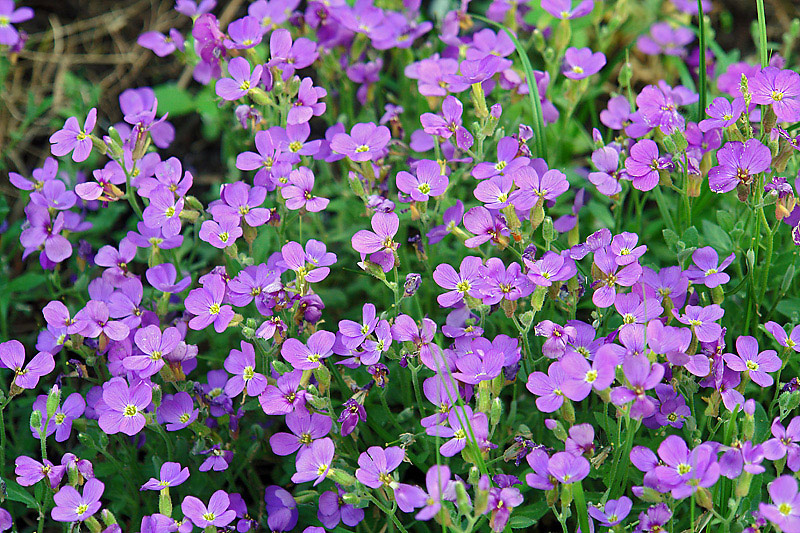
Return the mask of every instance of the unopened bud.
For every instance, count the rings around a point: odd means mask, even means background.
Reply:
[[[46,409],[47,417],[49,418],[53,417],[57,410],[60,404],[61,391],[58,385],[54,385],[51,389],[48,394],[46,402]]]
[[[333,468],[328,471],[328,477],[338,484],[345,486],[350,486],[354,485],[357,481],[355,477],[344,471],[340,469]]]
[[[456,503],[458,510],[461,515],[468,515],[472,510],[472,505],[470,504],[470,500],[463,483],[459,482],[455,482]]]

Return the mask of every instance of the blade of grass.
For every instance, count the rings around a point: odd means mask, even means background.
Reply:
[[[512,41],[520,58],[526,77],[529,89],[528,94],[531,106],[531,110],[533,121],[532,127],[534,131],[534,138],[536,155],[547,161],[547,151],[546,140],[544,134],[544,124],[540,97],[530,61],[525,50],[513,32],[503,25],[479,15],[471,14],[470,16],[492,26],[504,30]]]
[[[706,70],[706,36],[704,15],[702,7],[702,0],[697,0],[698,8],[699,47],[699,66],[698,79],[699,99],[697,121],[699,123],[703,119],[706,106],[707,75]]]
[[[763,0],[756,0],[757,11],[758,15],[759,39],[759,54],[762,68],[768,67],[767,37],[766,36],[766,24],[764,6]]]

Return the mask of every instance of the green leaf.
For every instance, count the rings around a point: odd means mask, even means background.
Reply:
[[[733,243],[728,233],[721,227],[708,220],[703,220],[702,222],[703,232],[707,243],[713,247],[717,251],[720,256],[725,256],[729,255],[733,248]]]
[[[533,526],[537,522],[529,517],[515,514],[510,517],[508,524],[512,529],[524,529]]]
[[[172,116],[180,116],[192,112],[195,108],[194,96],[186,90],[179,87],[173,83],[168,83],[154,87],[155,95],[158,101],[158,110],[159,114],[168,113]]]
[[[699,246],[699,235],[698,231],[696,227],[693,226],[685,230],[681,238],[688,248],[695,247]]]
[[[32,495],[16,482],[9,479],[10,480],[5,480],[7,492],[7,498],[10,500],[25,504],[29,509],[38,509],[39,505]]]
[[[676,251],[678,240],[679,242],[679,236],[673,231],[669,229],[663,229],[662,232],[665,241],[670,250],[674,252]]]
[[[730,232],[734,227],[736,221],[733,216],[726,210],[718,210],[716,214],[717,221],[723,230]]]

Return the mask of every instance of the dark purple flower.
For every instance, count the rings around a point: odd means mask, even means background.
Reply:
[[[712,247],[705,247],[697,249],[693,252],[692,257],[694,263],[685,274],[693,283],[704,285],[709,288],[713,288],[726,283],[730,280],[729,275],[723,272],[732,262],[735,258],[735,254],[731,253],[720,265],[716,250]]]
[[[309,449],[315,440],[325,437],[329,434],[332,426],[332,420],[329,416],[316,413],[309,414],[306,409],[300,408],[286,414],[285,421],[291,433],[280,432],[272,435],[269,440],[272,451],[277,455],[284,456],[289,455],[299,450]]]

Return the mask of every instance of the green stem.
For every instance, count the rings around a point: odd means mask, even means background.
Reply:
[[[759,45],[759,52],[761,65],[763,69],[768,66],[768,59],[767,44],[766,23],[764,5],[764,0],[756,0],[757,11],[758,15],[759,37],[760,40]]]
[[[137,215],[140,220],[143,220],[143,214],[141,208],[140,208],[136,199],[136,193],[134,189],[131,185],[131,178],[130,174],[125,167],[123,160],[120,165],[123,169],[125,173],[126,179],[126,191],[125,196],[134,211]]]
[[[471,17],[505,31],[514,44],[518,54],[522,63],[529,89],[528,97],[529,96],[533,118],[534,141],[536,149],[536,155],[547,160],[548,152],[544,132],[544,126],[543,115],[540,98],[537,85],[531,64],[526,51],[515,35],[506,27],[484,17],[479,15],[471,14]]]
[[[581,483],[580,480],[572,485],[573,495],[579,524],[580,524],[581,531],[589,532],[588,511]]]
[[[706,45],[705,24],[704,15],[702,7],[702,0],[697,0],[698,10],[699,47],[699,70],[698,74],[699,96],[699,104],[697,120],[699,122],[703,119],[706,106]]]
[[[382,504],[371,494],[367,493],[366,497],[373,503],[385,514],[390,517],[395,526],[398,528],[401,533],[408,533],[402,524],[396,516],[394,512],[387,508]]]

